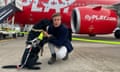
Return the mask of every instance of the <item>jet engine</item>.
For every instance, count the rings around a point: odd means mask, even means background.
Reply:
[[[72,31],[79,34],[88,34],[92,36],[92,35],[101,34],[108,34],[112,33],[117,26],[118,22],[118,17],[115,11],[108,9],[103,8],[99,6],[97,7],[92,8],[94,7],[81,7],[75,8],[72,12],[71,19],[71,23]]]

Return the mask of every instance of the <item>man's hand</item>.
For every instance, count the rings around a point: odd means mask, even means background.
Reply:
[[[48,38],[52,36],[52,35],[49,34],[45,31],[43,31],[45,37],[49,37]]]

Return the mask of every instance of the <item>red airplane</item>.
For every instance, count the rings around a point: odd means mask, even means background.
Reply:
[[[72,29],[72,31],[78,34],[89,34],[91,36],[95,36],[97,34],[108,34],[113,33],[113,32],[118,25],[119,24],[118,21],[120,13],[115,10],[118,10],[120,7],[120,0],[22,0],[22,2],[20,2],[20,0],[16,0],[15,3],[17,3],[16,6],[21,10],[19,13],[19,11],[14,14],[15,18],[15,23],[23,25],[26,24],[35,24],[42,19],[47,18],[47,19],[51,19],[52,14],[58,12],[60,12],[62,16],[62,20],[64,24],[65,23],[67,27]],[[115,37],[118,38],[120,38],[120,29],[116,29],[115,33]],[[107,6],[109,7],[107,8],[103,8]],[[22,6],[21,4],[22,3]]]

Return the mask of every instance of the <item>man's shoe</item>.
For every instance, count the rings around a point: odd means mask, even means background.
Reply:
[[[51,57],[49,61],[48,60],[48,64],[52,64],[56,62],[56,57]]]
[[[61,60],[67,60],[68,58],[68,53],[66,53],[66,56]]]

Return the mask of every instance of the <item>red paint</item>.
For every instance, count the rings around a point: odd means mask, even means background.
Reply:
[[[102,9],[98,10],[99,9],[95,10],[93,8],[87,7],[88,8],[84,7],[80,7],[78,8],[80,15],[80,19],[81,17],[80,22],[80,28],[78,32],[77,30],[77,33],[84,34],[106,34],[114,32],[113,31],[117,26],[117,22],[118,18],[117,20],[117,14],[113,11],[108,9],[100,8]]]
[[[31,10],[34,0],[32,0],[32,1],[29,6],[25,6],[23,7],[23,11],[21,12],[16,13],[15,16],[15,22],[23,25],[24,24],[34,24],[38,22],[40,20],[44,18],[51,19],[52,14],[55,13],[55,9],[50,9],[49,12],[32,12]],[[62,16],[62,20],[64,24],[65,23],[67,27],[71,28],[71,18],[72,10],[77,7],[84,6],[91,4],[99,4],[112,5],[118,3],[120,3],[120,0],[86,0],[88,1],[84,0],[75,0],[75,2],[70,5],[65,7],[65,8],[61,8],[61,12],[60,12]],[[106,21],[95,21],[95,23],[92,23],[91,23],[88,25],[89,22],[84,20],[84,18],[81,19],[83,19],[82,22],[83,27],[81,29],[79,33],[83,33],[85,32],[81,32],[84,31],[86,32],[84,33],[111,33],[116,26],[117,22],[115,21],[116,22]],[[104,9],[99,12],[96,12],[90,9],[88,10],[86,10],[88,8],[85,8],[86,13],[87,12],[91,15],[97,13],[97,15],[101,14],[102,13],[106,15],[108,13],[106,12],[109,12],[107,16],[110,16],[108,15],[115,17],[116,17],[116,15],[114,11],[110,10],[108,10]],[[43,4],[41,3],[43,2],[47,2],[50,0],[39,0],[39,4],[38,2],[37,7],[40,8],[40,7],[44,9],[41,10],[45,10],[45,8]],[[89,29],[87,28],[91,26],[91,30],[92,28],[92,24],[93,24],[93,27],[95,27],[94,31],[89,32],[84,30]],[[68,6],[69,8],[69,9],[67,13],[64,12],[64,9],[67,8]],[[84,11],[81,10],[81,14],[83,18],[85,14]],[[58,0],[60,4],[61,2],[62,4],[62,0]],[[23,2],[26,2],[26,0],[23,0]],[[57,3],[53,2],[53,5]],[[68,1],[70,0],[65,0]],[[105,11],[106,13],[104,13]]]

